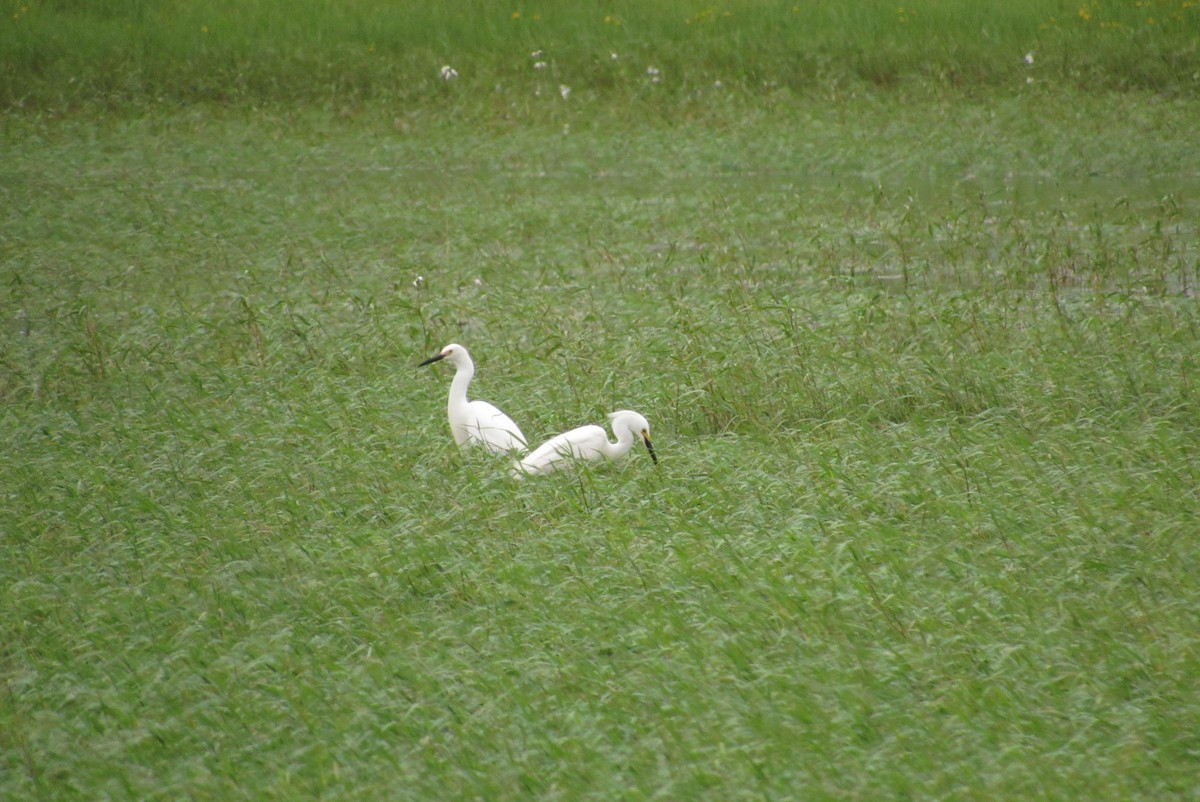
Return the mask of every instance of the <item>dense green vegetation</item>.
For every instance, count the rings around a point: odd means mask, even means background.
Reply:
[[[378,3],[18,3],[0,31],[4,111],[0,173],[0,675],[0,799],[1195,799],[1200,762],[1200,551],[1197,547],[1200,189],[1195,8],[1145,0],[1127,3],[922,4],[526,5]],[[661,464],[636,451],[618,464],[514,483],[504,461],[457,454],[444,421],[448,370],[414,365],[451,340],[468,345],[479,369],[471,394],[500,404],[535,441],[627,406],[650,418]]]
[[[889,87],[914,83],[960,87],[1012,86],[1031,78],[1090,90],[1138,88],[1194,95],[1200,84],[1200,7],[1191,0],[1025,0],[1002,4],[951,2],[762,2],[743,0],[717,5],[654,2],[502,4],[480,0],[447,3],[303,0],[268,0],[251,4],[214,0],[60,0],[54,3],[16,0],[0,29],[0,101],[9,106],[58,110],[84,105],[123,108],[206,101],[264,103],[300,101],[350,105],[373,100],[405,104],[439,102],[447,92],[438,70],[447,63],[459,72],[456,100],[473,108],[513,110],[532,85],[565,83],[593,102],[626,104],[635,99],[673,107],[693,104],[717,80],[730,92],[824,94],[860,84]],[[649,66],[661,76],[647,97]],[[547,70],[535,74],[531,65],[543,61]]]

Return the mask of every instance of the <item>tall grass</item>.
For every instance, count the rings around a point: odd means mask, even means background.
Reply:
[[[0,26],[4,158],[0,160],[0,717],[0,799],[1193,799],[1200,751],[1197,518],[1200,338],[1194,9],[1181,3],[853,4],[585,4],[22,2]],[[479,369],[471,394],[500,404],[536,440],[629,406],[650,417],[661,464],[645,457],[518,484],[503,463],[457,453],[444,422],[447,373],[414,365],[450,340],[470,346]]]
[[[496,799],[1191,798],[1197,772],[1197,555],[1198,343],[1194,103],[1131,92],[1119,97],[1038,86],[971,97],[852,92],[840,101],[716,108],[706,119],[596,116],[557,96],[534,124],[472,126],[431,112],[397,120],[389,108],[341,118],[318,108],[9,120],[0,209],[0,433],[0,798]],[[635,455],[612,467],[514,484],[503,465],[457,455],[443,419],[447,374],[413,365],[449,340],[469,344],[480,367],[472,393],[500,404],[536,439],[629,406],[650,416],[662,464]]]
[[[260,103],[311,101],[351,103],[374,99],[407,105],[442,98],[447,90],[438,74],[442,64],[455,65],[463,85],[498,96],[500,105],[539,77],[623,105],[645,88],[647,67],[655,66],[663,77],[653,102],[676,102],[715,82],[756,95],[770,91],[825,92],[832,86],[920,84],[939,86],[1013,85],[1029,78],[1085,87],[1138,88],[1193,94],[1198,84],[1198,9],[1184,0],[1053,2],[1034,0],[990,6],[960,2],[917,3],[734,2],[721,5],[657,3],[499,5],[479,0],[454,4],[355,2],[175,2],[149,0],[136,3],[16,2],[0,29],[0,101],[10,108],[122,107],[203,101]],[[533,76],[534,60],[547,62],[547,74]]]

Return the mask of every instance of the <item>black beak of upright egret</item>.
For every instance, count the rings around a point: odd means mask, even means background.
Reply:
[[[423,361],[417,365],[419,367],[431,364],[438,361],[444,359],[447,355],[446,351],[438,354]]]
[[[656,453],[651,441],[647,432],[643,431],[641,434],[643,440],[655,465],[658,462]]]

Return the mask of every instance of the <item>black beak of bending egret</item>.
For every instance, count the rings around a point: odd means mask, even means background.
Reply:
[[[653,462],[656,464],[658,462],[656,453],[649,436],[643,433],[642,438],[648,450]]]
[[[416,366],[420,367],[423,366],[428,365],[441,360],[446,357],[446,353],[443,352],[438,354],[423,361]]]

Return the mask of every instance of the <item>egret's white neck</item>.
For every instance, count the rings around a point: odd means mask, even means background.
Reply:
[[[609,459],[616,459],[621,457],[628,453],[634,442],[635,438],[635,434],[633,430],[627,426],[617,424],[614,428],[614,433],[617,438],[617,443],[608,443],[608,447],[605,451],[606,455]]]
[[[456,372],[449,391],[448,406],[452,416],[454,410],[464,408],[467,404],[467,389],[472,379],[475,370],[472,362],[468,361],[456,365]]]

